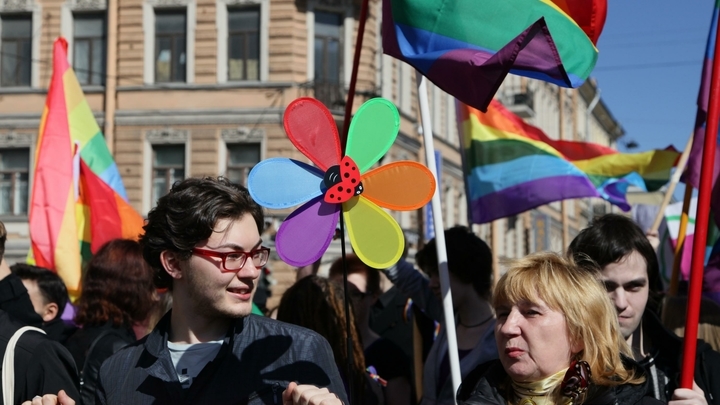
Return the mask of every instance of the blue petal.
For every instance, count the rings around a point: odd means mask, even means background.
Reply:
[[[315,167],[289,158],[271,158],[258,163],[251,171],[248,178],[248,189],[253,199],[263,207],[274,209],[282,209],[296,206],[322,194],[323,172]]]

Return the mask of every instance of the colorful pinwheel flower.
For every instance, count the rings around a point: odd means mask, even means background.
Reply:
[[[322,256],[331,242],[342,210],[353,249],[360,259],[371,267],[384,268],[394,264],[401,256],[404,246],[404,236],[398,224],[383,208],[395,210],[415,210],[425,205],[431,198],[435,189],[435,181],[430,171],[420,163],[409,161],[398,161],[369,170],[389,149],[397,136],[400,122],[396,107],[386,99],[376,98],[368,101],[360,107],[350,125],[345,156],[342,156],[340,140],[335,122],[331,114],[323,104],[313,98],[299,98],[290,103],[284,114],[284,128],[290,140],[315,166],[287,158],[271,158],[258,163],[249,174],[248,185],[251,196],[262,206],[272,209],[283,209],[303,204],[286,218],[276,234],[276,250],[283,261],[295,266],[303,266],[313,263]]]

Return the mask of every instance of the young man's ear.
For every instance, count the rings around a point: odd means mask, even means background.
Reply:
[[[42,313],[40,315],[44,322],[49,322],[55,319],[59,314],[59,308],[57,303],[51,302],[44,305],[42,309]]]
[[[173,279],[177,280],[182,278],[182,270],[180,265],[181,259],[177,256],[180,255],[176,252],[165,250],[160,255],[160,260],[165,270]]]

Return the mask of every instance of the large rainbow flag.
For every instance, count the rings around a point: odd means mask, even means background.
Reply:
[[[40,125],[35,160],[34,176],[29,215],[32,256],[37,265],[56,271],[64,280],[71,295],[79,295],[82,264],[101,246],[111,239],[120,238],[136,239],[142,231],[143,219],[128,203],[126,193],[117,167],[74,73],[67,60],[67,42],[61,37],[54,42],[53,55],[53,71],[45,106]]]
[[[675,150],[656,150],[640,153],[620,153],[612,149],[596,144],[581,142],[552,140],[538,128],[531,126],[505,108],[497,101],[493,99],[486,114],[465,105],[458,105],[459,128],[463,132],[466,173],[473,223],[482,223],[517,214],[550,202],[573,198],[600,197],[626,210],[630,208],[625,197],[628,186],[633,185],[648,191],[657,190],[669,180],[671,169],[680,154]]]
[[[542,80],[566,87],[577,87],[585,81],[594,67],[597,59],[597,49],[580,26],[551,0],[522,0],[506,1],[484,0],[383,0],[383,52],[410,64],[443,90],[467,104],[484,111],[508,72]]]

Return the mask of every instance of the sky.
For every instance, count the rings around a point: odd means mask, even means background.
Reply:
[[[592,75],[597,80],[603,100],[615,118],[625,130],[625,135],[618,143],[618,150],[627,151],[626,142],[633,141],[640,145],[633,151],[641,151],[673,145],[679,150],[683,149],[693,128],[696,111],[696,103],[705,48],[715,0],[689,0],[681,2],[674,0],[655,0],[651,2],[636,0],[609,0],[607,20],[597,45],[599,52],[598,62]]]

